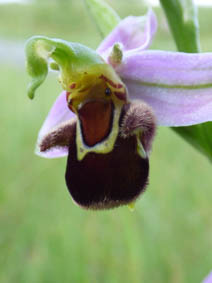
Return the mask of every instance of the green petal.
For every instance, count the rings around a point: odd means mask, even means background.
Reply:
[[[87,70],[91,67],[97,65],[104,64],[104,62],[98,54],[93,50],[89,48],[78,43],[73,43],[65,41],[58,39],[52,39],[47,37],[41,36],[34,36],[27,41],[25,50],[26,54],[26,63],[28,72],[31,77],[31,81],[28,87],[28,95],[31,99],[34,97],[35,91],[44,81],[48,73],[48,65],[50,57],[54,62],[49,65],[55,69],[59,69],[60,73],[60,78],[63,88],[66,89],[68,88],[68,83],[79,74]]]

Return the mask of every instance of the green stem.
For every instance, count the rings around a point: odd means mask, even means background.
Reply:
[[[194,5],[192,0],[160,0],[161,5],[164,11],[168,21],[170,29],[174,37],[178,50],[184,52],[192,53],[196,53],[200,52],[199,30],[198,23],[197,9]]]

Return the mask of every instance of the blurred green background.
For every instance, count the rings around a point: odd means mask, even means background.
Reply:
[[[50,74],[45,84],[41,86],[35,99],[31,101],[27,98],[26,89],[28,78],[24,69],[23,52],[24,41],[29,37],[36,34],[59,37],[72,41],[78,41],[95,48],[101,40],[81,1],[55,0],[40,0],[28,5],[0,5],[0,91],[1,95],[0,112],[1,125],[0,130],[1,143],[0,152],[0,283],[54,283],[58,282],[91,283],[130,283],[151,282],[164,283],[199,283],[212,268],[212,167],[208,160],[168,128],[159,128],[151,157],[150,185],[137,203],[133,213],[126,207],[108,211],[98,212],[85,211],[73,204],[65,185],[64,177],[66,158],[52,160],[42,159],[34,155],[34,147],[38,131],[54,100],[60,91],[55,74]],[[159,22],[159,30],[151,48],[176,50],[162,12],[158,7],[156,11]],[[201,44],[204,51],[212,51],[211,28],[212,22],[211,9],[200,9]],[[119,0],[110,0],[111,4],[122,17],[130,14],[139,15],[143,13],[142,0],[123,1]]]

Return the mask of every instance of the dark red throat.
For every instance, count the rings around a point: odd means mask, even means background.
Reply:
[[[90,101],[83,105],[78,112],[84,141],[88,146],[93,146],[98,143],[104,140],[109,134],[111,130],[113,118],[113,113],[114,107],[112,102],[110,101],[102,101],[98,100],[96,101]]]

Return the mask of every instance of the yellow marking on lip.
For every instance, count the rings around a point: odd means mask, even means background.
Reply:
[[[132,202],[128,204],[128,207],[131,212],[133,212],[135,209],[135,202]]]
[[[77,159],[80,161],[84,158],[86,154],[90,152],[94,152],[100,154],[104,154],[108,153],[112,151],[119,132],[119,120],[121,112],[122,107],[115,107],[114,110],[113,117],[113,121],[111,126],[111,130],[107,138],[103,140],[104,141],[98,143],[93,146],[89,146],[84,143],[82,131],[81,130],[80,121],[78,118],[77,121],[76,137],[77,153]]]

